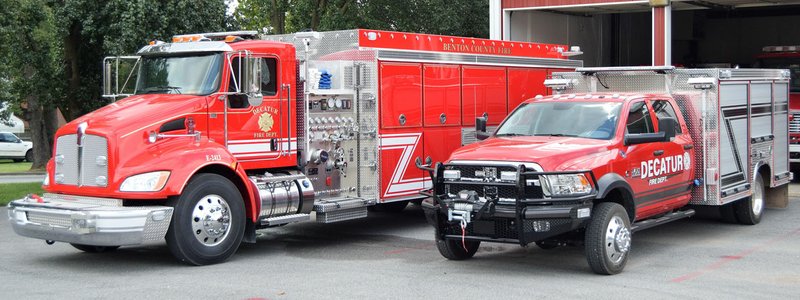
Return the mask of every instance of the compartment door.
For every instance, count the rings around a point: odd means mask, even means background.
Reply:
[[[462,123],[466,126],[474,126],[475,118],[484,115],[488,117],[487,125],[492,126],[499,125],[502,120],[506,117],[508,109],[507,96],[507,80],[506,67],[464,66],[462,69],[462,103],[463,110],[462,115]]]
[[[412,128],[422,126],[422,65],[417,63],[380,62],[380,106],[381,124],[382,128]]]
[[[533,98],[537,95],[548,95],[547,89],[544,85],[544,81],[548,73],[547,69],[519,68],[508,68],[508,111],[511,112],[523,101]]]
[[[424,107],[423,106],[424,118],[423,123],[425,127],[458,126],[461,124],[461,88],[460,67],[456,65],[425,64],[423,67],[424,77],[423,99]]]

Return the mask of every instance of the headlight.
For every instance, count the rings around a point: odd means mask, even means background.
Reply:
[[[461,178],[461,174],[460,170],[444,170],[443,175],[444,179],[455,180],[457,180]]]
[[[559,174],[557,175],[541,175],[546,180],[543,180],[543,193],[548,196],[586,195],[592,192],[592,186],[584,174]]]
[[[145,173],[128,177],[124,181],[120,187],[120,191],[127,192],[152,192],[161,190],[164,186],[170,174],[170,171],[157,171],[155,172]]]

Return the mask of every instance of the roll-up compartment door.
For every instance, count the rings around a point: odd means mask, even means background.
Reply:
[[[463,125],[468,126],[474,125],[475,118],[484,115],[488,116],[488,125],[497,125],[504,119],[507,114],[508,105],[507,100],[507,88],[506,84],[507,80],[506,67],[470,66],[464,66],[462,69],[462,105],[463,109],[462,114],[462,121]]]
[[[461,87],[460,66],[456,65],[426,64],[423,67],[424,80],[423,81],[423,110],[424,116],[423,123],[425,127],[454,126],[459,126],[461,123]]]
[[[410,128],[422,126],[422,65],[417,63],[380,62],[380,106],[381,124],[382,128]]]

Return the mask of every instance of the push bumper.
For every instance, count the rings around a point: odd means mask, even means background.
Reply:
[[[122,200],[117,199],[82,197],[58,194],[46,194],[40,198],[29,197],[11,202],[8,207],[8,214],[13,230],[22,236],[46,240],[97,246],[111,246],[136,245],[151,241],[163,240],[170,224],[173,208],[165,206],[140,206],[130,207],[122,206]]]
[[[800,163],[800,144],[789,144],[789,148],[790,156],[789,154],[790,159],[790,163],[795,164]]]

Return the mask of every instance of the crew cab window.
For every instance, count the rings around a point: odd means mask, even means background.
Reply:
[[[655,133],[654,127],[649,110],[647,106],[644,101],[641,101],[631,104],[627,119],[626,126],[627,133],[633,134],[648,133]]]
[[[677,121],[678,121],[675,111],[669,101],[663,100],[657,100],[652,102],[653,110],[656,116],[660,120],[663,118],[672,118]],[[680,124],[676,122],[676,126],[675,130],[676,134],[682,133]]]
[[[536,102],[523,104],[515,110],[497,130],[496,135],[501,137],[522,136],[559,136],[576,137],[607,140],[614,136],[618,118],[621,110],[621,102],[564,102]]]
[[[277,76],[276,72],[277,66],[277,60],[273,58],[262,58],[261,73],[261,91],[263,96],[275,96],[277,93]],[[239,70],[239,58],[232,58],[232,75],[229,82],[229,92],[236,92],[236,82],[238,82]],[[229,108],[246,108],[250,106],[245,95],[230,95],[229,100]]]

